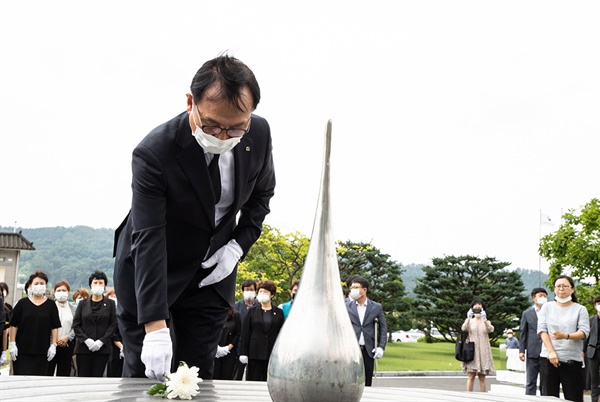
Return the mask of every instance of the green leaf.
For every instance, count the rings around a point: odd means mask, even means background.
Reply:
[[[156,396],[156,395],[164,397],[166,392],[167,388],[166,384],[161,383],[157,383],[152,386],[147,392],[148,395],[152,396]]]

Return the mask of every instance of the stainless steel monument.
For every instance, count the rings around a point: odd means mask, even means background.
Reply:
[[[360,401],[364,390],[365,378],[362,357],[347,311],[343,294],[336,253],[336,245],[331,222],[330,179],[330,164],[332,125],[331,119],[327,124],[322,171],[321,185],[310,244],[298,291],[289,315],[279,335],[270,358],[267,383],[270,396],[276,402],[317,401],[323,402],[334,401],[347,402]]]

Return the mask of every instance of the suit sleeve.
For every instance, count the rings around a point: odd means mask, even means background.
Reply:
[[[274,194],[275,182],[275,175],[272,154],[272,143],[269,124],[263,119],[257,121],[258,124],[264,125],[263,130],[266,134],[267,138],[265,145],[264,157],[261,169],[256,179],[253,190],[248,199],[241,208],[238,224],[234,232],[233,237],[241,247],[245,256],[251,247],[259,237],[262,231],[262,224],[266,216],[270,211],[269,204],[270,200]]]
[[[104,334],[100,339],[104,345],[109,345],[117,328],[117,324],[116,309],[114,302],[111,300],[107,300],[110,307],[109,322],[107,329]]]
[[[525,353],[527,343],[528,331],[528,325],[526,317],[526,311],[522,313],[522,314],[519,331],[520,331],[519,346],[519,353]]]
[[[166,234],[166,184],[163,169],[157,157],[148,149],[139,145],[134,151],[132,165],[133,174],[132,185],[132,197],[131,216],[133,227],[131,253],[135,268],[135,290],[138,320],[140,324],[168,318],[167,285],[167,257]]]
[[[384,313],[381,305],[379,305],[378,319],[379,323],[379,341],[377,346],[382,348],[384,350],[387,342],[387,333],[388,331]]]
[[[253,308],[250,308],[247,313],[244,320],[243,325],[241,339],[241,346],[240,355],[248,356],[249,343],[250,337],[250,321],[253,314]]]
[[[75,334],[78,341],[83,342],[90,337],[85,333],[82,327],[82,315],[83,303],[80,303],[77,307],[75,315],[73,321],[72,328]]]
[[[234,314],[234,326],[231,341],[230,343],[235,346],[233,348],[237,347],[240,339],[241,331],[241,321],[239,313],[235,313],[237,314]]]

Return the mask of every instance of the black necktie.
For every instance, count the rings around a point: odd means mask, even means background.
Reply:
[[[219,160],[220,154],[214,154],[213,158],[208,167],[209,173],[211,179],[213,190],[215,197],[215,205],[219,202],[221,194],[221,180],[219,166],[218,162]]]

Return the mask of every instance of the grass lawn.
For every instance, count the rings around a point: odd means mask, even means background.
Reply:
[[[420,342],[412,343],[392,342],[388,342],[385,349],[384,357],[378,361],[378,371],[462,371],[461,362],[454,359],[454,350],[455,344],[447,342],[431,343],[431,344]],[[500,370],[506,369],[506,354],[500,352],[499,347],[492,347],[495,369]]]

